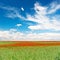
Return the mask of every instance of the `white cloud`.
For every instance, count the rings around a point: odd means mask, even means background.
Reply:
[[[55,2],[54,2],[50,4],[50,9],[48,13],[49,14],[55,13],[59,8],[60,10],[60,4],[58,4]]]
[[[21,10],[24,11],[24,8],[22,7],[21,6]]]
[[[21,39],[22,41],[21,37],[22,38],[23,33],[18,32],[14,30],[11,30],[7,31],[0,31],[0,38],[1,42],[2,40],[6,41],[4,40],[11,41],[17,40]]]
[[[14,19],[16,16],[16,15],[12,13],[9,13],[5,15],[6,17]]]
[[[5,17],[12,18],[16,18],[17,17],[21,19],[26,19],[18,13],[20,13],[19,9],[20,11],[20,9],[13,7],[2,5],[0,5],[0,8],[5,10],[9,12],[10,13],[6,13],[5,16]],[[22,6],[21,10],[24,11],[24,8]]]
[[[18,9],[9,7],[0,6],[0,8],[10,11],[11,12],[7,14],[6,17],[13,18],[19,17],[18,18],[23,20],[26,21],[24,20],[35,22],[37,23],[37,25],[33,25],[29,24],[28,28],[34,31],[35,30],[47,30],[45,29],[49,30],[60,31],[60,15],[52,16],[50,15],[49,17],[48,14],[52,14],[55,13],[59,8],[60,10],[60,5],[58,4],[53,3],[55,4],[51,4],[51,7],[47,6],[49,7],[42,6],[37,2],[35,3],[33,8],[35,12],[34,15],[31,15],[27,13],[26,17],[22,16],[19,12],[20,12]],[[0,40],[3,40],[8,41],[6,40],[12,41],[16,41],[14,40],[18,41],[16,40],[21,41],[47,41],[45,40],[52,41],[56,41],[54,40],[59,41],[60,41],[60,33],[37,33],[39,34],[35,33],[29,33],[27,34],[19,32],[15,29],[11,29],[8,31],[0,31]],[[15,25],[18,26],[18,27],[22,25],[20,24]],[[24,9],[22,6],[21,10],[24,11]]]
[[[16,24],[17,28],[18,27],[22,26],[22,24]]]
[[[22,16],[19,12],[21,11],[19,11],[15,8],[11,8],[11,6],[8,10],[8,7],[4,7],[2,8],[10,11],[13,10],[13,12],[7,14],[6,16],[10,18],[13,18],[18,17],[18,18],[23,20],[26,21],[24,20],[35,22],[38,24],[36,25],[31,25],[29,24],[28,28],[32,30],[43,30],[41,29],[46,30],[46,29],[49,30],[60,31],[60,20],[59,22],[60,18],[60,15],[52,16],[51,17],[51,14],[55,13],[59,8],[60,10],[60,4],[52,3],[51,2],[50,6],[45,7],[47,6],[42,6],[37,2],[35,3],[33,8],[35,12],[34,15],[29,15],[31,14],[26,13],[26,17]],[[22,12],[24,9],[22,6],[21,8]],[[49,14],[50,14],[50,16],[48,16]],[[59,16],[59,18],[56,17]]]
[[[37,25],[33,26],[29,26],[28,28],[32,30],[41,30],[39,29],[44,30],[45,29],[44,26],[40,25]]]
[[[32,15],[27,14],[27,16],[26,20],[30,20],[31,21],[39,23],[36,25],[31,26],[33,25],[31,25],[27,28],[30,28],[32,30],[43,30],[41,29],[46,30],[46,29],[51,30],[60,31],[60,23],[59,18],[56,17],[59,16],[60,18],[60,15],[56,15],[55,17],[53,16],[49,16],[51,17],[47,16],[49,12],[50,14],[56,12],[58,8],[59,10],[60,6],[60,5],[56,5],[56,7],[52,8],[51,8],[48,10],[49,7],[44,7],[40,5],[38,4],[40,3],[35,3],[34,5],[34,9],[36,13],[32,16]],[[52,12],[52,10],[53,10],[53,11]],[[47,11],[48,11],[48,12],[47,13]]]
[[[30,33],[26,34],[16,31],[8,30],[10,31],[0,31],[0,41],[47,41],[45,40],[50,41],[60,41],[60,33],[38,33],[40,34],[34,33]]]
[[[9,10],[12,11],[16,9],[16,8],[8,6],[2,5],[0,5],[0,8],[5,10]]]
[[[25,20],[25,17],[21,16],[23,15],[20,15],[18,10],[16,9],[14,9],[13,12],[11,10],[9,14],[8,12],[5,16],[9,18],[18,18],[24,20]]]
[[[45,7],[41,6],[37,1],[34,5],[34,9],[36,12],[37,13],[40,15],[41,13],[42,15],[46,14],[46,11],[47,7]]]
[[[9,32],[14,31],[12,32],[17,31],[17,29],[11,29],[8,31],[11,31]]]

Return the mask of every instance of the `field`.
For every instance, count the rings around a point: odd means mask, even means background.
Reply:
[[[0,44],[1,46],[0,46],[0,60],[60,60],[60,46],[58,42],[55,43],[54,42],[50,42],[50,44],[48,45],[49,42],[37,42],[37,43],[41,43],[39,47],[39,44],[38,44],[38,46],[35,45],[36,44],[36,41],[35,44],[34,43],[32,44],[32,42],[30,42],[30,43],[28,42],[27,43],[25,41],[24,44],[22,42],[19,42],[19,43],[18,42],[6,42],[4,43],[4,42],[0,42]],[[19,43],[23,45],[19,46]],[[29,46],[26,45],[29,43]],[[32,45],[30,45],[30,43],[31,43]],[[18,43],[18,45],[16,43]],[[25,43],[27,44],[25,45]],[[43,44],[45,44],[45,46]],[[52,44],[52,46],[50,44]],[[15,43],[13,44],[13,43]],[[8,44],[10,44],[8,45]],[[15,46],[14,45],[15,44]],[[53,45],[53,44],[55,44]],[[52,43],[53,43],[53,44]],[[34,44],[34,45],[33,44]],[[58,44],[58,45],[57,44]],[[4,45],[5,45],[5,46]],[[16,46],[17,45],[17,46]],[[24,45],[25,45],[25,46]],[[35,45],[35,46],[34,45]],[[54,46],[55,45],[55,46]]]

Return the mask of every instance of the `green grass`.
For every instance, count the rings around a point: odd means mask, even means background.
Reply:
[[[55,46],[43,47],[38,47],[34,46],[36,47],[0,47],[0,60],[60,60],[60,46],[56,46],[55,48]]]
[[[1,41],[0,40],[0,44],[10,44],[15,43],[17,42],[7,41],[3,41],[5,42]]]

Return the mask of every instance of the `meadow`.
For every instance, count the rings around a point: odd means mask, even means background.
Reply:
[[[0,45],[3,44],[10,44],[15,43],[17,42],[7,41],[0,41]]]
[[[11,46],[9,47],[0,47],[0,60],[60,60],[60,46],[19,46],[15,47]],[[0,43],[3,44],[4,44],[4,43]],[[5,44],[6,44],[7,43],[5,43]]]
[[[33,46],[35,47],[30,46],[32,47],[0,47],[0,60],[60,60],[60,46],[56,46],[55,48],[55,46],[43,47]]]

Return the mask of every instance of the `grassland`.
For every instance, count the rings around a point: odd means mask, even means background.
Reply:
[[[41,47],[33,46],[35,47],[0,47],[0,60],[60,60],[60,46],[56,46],[55,48],[55,46]]]
[[[60,60],[60,46],[21,46],[19,47],[18,45],[17,47],[10,46],[10,47],[0,47],[0,60]],[[0,42],[1,44],[4,44],[4,43],[2,43]],[[5,43],[5,44],[7,44]]]
[[[0,41],[0,45],[3,44],[8,44],[17,43],[14,41],[15,42],[9,41]]]

